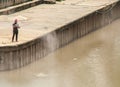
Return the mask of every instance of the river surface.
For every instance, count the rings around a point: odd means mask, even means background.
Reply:
[[[39,60],[33,63],[19,69],[8,71],[0,72],[0,87],[120,87],[120,20],[118,20],[103,28],[89,34],[88,35],[81,38],[58,50]]]

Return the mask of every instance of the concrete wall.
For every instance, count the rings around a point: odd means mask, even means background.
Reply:
[[[0,3],[0,10],[1,8],[0,13],[0,15],[6,15],[14,13],[28,8],[38,5],[44,3],[44,0],[32,0],[34,1],[26,0],[15,0],[15,2],[16,3],[13,3],[14,0],[8,0],[8,3],[7,1],[1,2]],[[8,6],[13,6],[12,8],[7,8],[6,7],[10,7]],[[6,9],[1,9],[2,8],[6,8]],[[20,4],[20,3],[24,3],[24,4]],[[16,5],[14,6],[12,5]],[[29,1],[29,2],[28,3],[28,1]],[[26,2],[27,3],[25,3],[25,2]],[[18,4],[20,5],[17,5]]]
[[[10,6],[15,5],[29,1],[32,1],[30,0],[0,0],[0,9],[3,8],[9,7]]]
[[[85,35],[102,27],[110,23],[116,19],[118,19],[120,16],[120,2],[116,3],[118,4],[114,4],[108,7],[104,8],[100,10],[90,14],[84,17],[70,23],[64,26],[63,26],[55,31],[52,32],[48,34],[38,38],[26,43],[16,46],[4,47],[0,47],[0,70],[9,70],[21,67],[26,65],[41,58],[42,58],[51,52],[65,45],[66,45],[71,42]],[[57,43],[54,44],[54,48],[51,50],[50,51],[50,46],[48,46],[49,42],[48,40],[47,42],[47,38],[51,36],[52,38],[53,36],[53,42],[55,39]]]

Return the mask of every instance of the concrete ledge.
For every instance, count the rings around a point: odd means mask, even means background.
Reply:
[[[0,10],[0,15],[6,15],[14,13],[28,8],[31,7],[38,5],[44,2],[42,1],[44,0],[34,0],[32,1],[31,1],[17,5],[13,6],[3,9]]]
[[[12,46],[0,47],[0,70],[9,70],[19,68],[24,66],[32,62],[44,57],[45,56],[59,48],[64,46],[77,39],[84,36],[85,35],[98,29],[109,24],[115,20],[119,18],[120,18],[120,1],[119,1],[117,2],[116,2],[115,6],[108,8],[109,6],[110,5],[112,6],[114,3],[112,3],[98,10],[96,10],[84,16],[80,17],[77,19],[56,29],[55,30],[50,32],[30,41],[23,44],[18,45],[14,46]],[[49,43],[54,42],[55,39],[57,43],[52,44],[54,45],[54,48],[50,50],[48,46]],[[49,37],[53,37],[53,39],[49,41],[47,41]],[[103,11],[106,11],[107,8],[107,13]]]
[[[56,0],[44,0],[44,3],[47,4],[56,4]]]

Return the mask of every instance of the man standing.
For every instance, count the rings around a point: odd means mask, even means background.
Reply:
[[[14,41],[14,36],[16,36],[16,43],[18,40],[18,28],[20,28],[17,22],[17,20],[16,18],[13,24],[13,31],[12,42]]]

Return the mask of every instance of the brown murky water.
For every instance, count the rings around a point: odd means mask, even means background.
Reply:
[[[78,40],[77,40],[70,44],[60,49],[44,58],[29,65],[16,70],[3,72],[0,72],[0,87],[120,87],[120,37],[120,20],[117,20],[110,25],[96,31]]]

